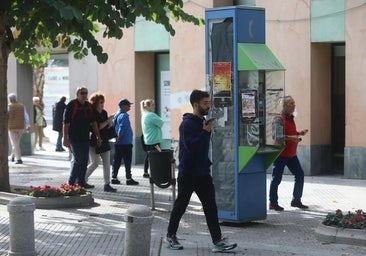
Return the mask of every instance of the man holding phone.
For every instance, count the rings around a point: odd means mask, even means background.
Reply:
[[[208,121],[204,118],[208,113],[210,106],[209,93],[204,91],[194,90],[190,96],[190,102],[193,108],[193,113],[184,113],[183,120],[179,128],[180,137],[179,142],[178,191],[178,195],[171,213],[166,239],[171,249],[175,250],[179,250],[183,249],[176,236],[180,220],[185,212],[190,200],[192,193],[195,192],[201,201],[206,220],[213,244],[212,252],[221,252],[233,249],[238,245],[235,243],[230,243],[222,235],[218,220],[217,206],[215,199],[215,190],[210,171],[211,162],[208,156],[211,132],[215,123],[212,119]]]

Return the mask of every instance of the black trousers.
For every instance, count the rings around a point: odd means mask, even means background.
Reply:
[[[178,178],[178,195],[173,207],[170,217],[170,219],[167,231],[169,235],[175,235],[178,229],[180,220],[185,212],[190,200],[192,193],[195,192],[199,198],[202,204],[206,220],[211,237],[213,243],[214,243],[221,239],[221,230],[219,225],[218,218],[217,207],[215,199],[215,189],[212,180],[212,176],[206,176],[204,177],[182,177]]]
[[[124,161],[126,175],[126,179],[131,179],[132,177],[131,173],[132,153],[132,144],[128,145],[119,145],[115,144],[114,146],[115,148],[115,152],[113,162],[112,178],[116,179],[118,175],[119,169],[121,165],[122,161],[122,157]]]
[[[148,152],[151,151],[157,151],[155,147],[156,146],[158,145],[160,148],[160,144],[158,143],[159,144],[147,145],[146,146],[146,155],[144,165],[144,173],[148,173],[149,165]]]

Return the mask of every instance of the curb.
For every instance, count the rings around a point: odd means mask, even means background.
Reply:
[[[350,229],[345,229],[329,226],[323,225],[325,224],[320,224],[315,230],[316,236],[319,241],[326,243],[335,243],[353,245],[362,246],[366,246],[366,230]]]
[[[87,194],[78,196],[70,196],[49,198],[41,197],[33,197],[25,195],[13,194],[15,193],[0,192],[0,204],[7,205],[12,199],[20,197],[27,198],[31,199],[37,209],[49,209],[66,208],[83,207],[90,206],[94,204],[94,199],[89,191]]]

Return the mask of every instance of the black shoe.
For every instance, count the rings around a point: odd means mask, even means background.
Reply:
[[[11,157],[11,162],[14,162],[15,160],[15,158],[13,157]]]
[[[17,160],[15,164],[23,164],[22,160],[20,159],[21,160]]]
[[[62,152],[66,150],[63,148],[56,148],[57,149],[54,151],[58,152]]]
[[[278,211],[282,211],[285,209],[277,204],[274,204],[270,203],[269,205],[269,209],[272,210]]]
[[[149,173],[144,173],[143,176],[145,178],[149,178],[150,177]]]
[[[86,189],[92,189],[96,186],[92,185],[91,185],[87,183],[84,184],[86,185],[82,186]]]
[[[111,181],[112,184],[120,184],[121,183],[117,178],[113,178]]]
[[[126,185],[139,185],[139,182],[136,181],[131,178],[132,179],[129,179],[126,181]]]
[[[291,203],[291,207],[296,207],[302,209],[308,209],[309,207],[307,205],[303,205],[301,202],[293,201]]]
[[[117,189],[114,188],[109,185],[111,184],[105,184],[104,187],[104,192],[117,192]]]

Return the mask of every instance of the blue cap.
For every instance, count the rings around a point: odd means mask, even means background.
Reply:
[[[118,106],[128,105],[129,106],[132,104],[134,103],[132,103],[128,100],[126,99],[122,99],[124,100],[120,100]]]

